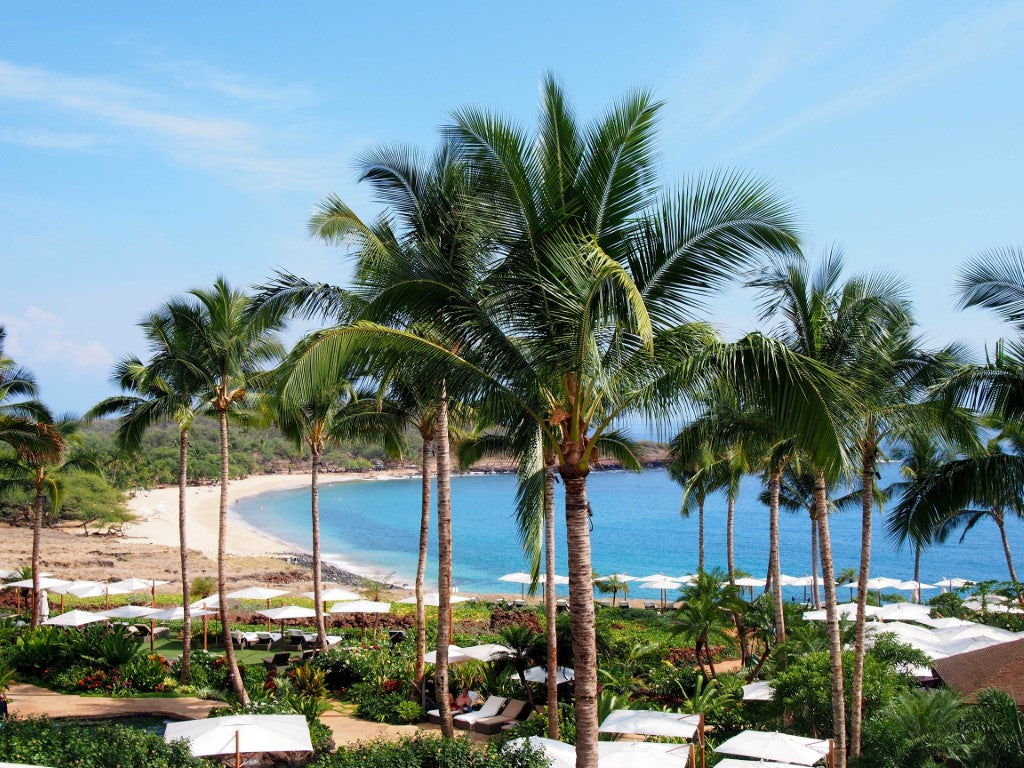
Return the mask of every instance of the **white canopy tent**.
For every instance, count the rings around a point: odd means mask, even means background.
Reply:
[[[241,767],[240,754],[276,752],[309,752],[313,750],[308,725],[303,715],[237,715],[168,723],[165,729],[164,740],[168,743],[179,740],[187,740],[190,753],[195,757],[201,757],[236,754],[236,767]]]
[[[757,681],[742,686],[742,701],[772,701],[774,694],[773,687],[771,681]]]
[[[601,733],[628,734],[691,739],[698,733],[701,723],[701,715],[685,715],[671,712],[636,710],[619,709],[611,711],[598,728]]]
[[[830,750],[829,741],[796,736],[784,733],[753,731],[744,731],[715,747],[716,752],[728,755],[780,762],[793,765],[812,766],[826,759]]]
[[[545,667],[535,666],[527,670],[524,675],[526,681],[541,684],[547,683],[547,672]],[[574,669],[560,666],[556,670],[556,677],[558,685],[574,680]],[[518,673],[512,673],[511,678],[518,679]]]

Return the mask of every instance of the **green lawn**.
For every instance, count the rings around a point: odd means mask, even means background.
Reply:
[[[154,652],[162,655],[169,660],[179,657],[182,651],[182,642],[178,639],[170,639],[165,638],[154,641]],[[273,651],[247,649],[234,652],[239,663],[247,665],[260,664],[262,659],[273,655]],[[223,655],[223,646],[211,644],[209,646],[209,652],[219,655]],[[202,648],[201,644],[192,646],[194,650]]]

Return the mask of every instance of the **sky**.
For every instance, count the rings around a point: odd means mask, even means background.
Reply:
[[[82,411],[115,391],[108,378],[117,358],[146,352],[136,324],[148,311],[191,288],[208,286],[220,274],[239,287],[260,284],[278,268],[342,285],[351,273],[345,253],[308,238],[305,223],[317,202],[334,192],[367,218],[378,212],[353,170],[360,153],[379,143],[410,143],[430,151],[453,110],[468,105],[487,107],[529,126],[535,122],[540,80],[548,71],[560,77],[582,118],[595,116],[632,89],[647,88],[662,100],[659,165],[666,186],[703,172],[732,168],[770,179],[798,213],[805,251],[812,259],[835,244],[842,248],[850,274],[889,269],[909,281],[923,334],[935,344],[964,339],[979,350],[1008,330],[982,311],[957,311],[952,283],[963,262],[989,248],[1024,243],[1024,98],[1024,3],[608,2],[603,0],[497,3],[438,1],[430,3],[36,3],[8,6],[0,19],[0,323],[8,329],[7,353],[36,372],[43,399],[57,411]],[[737,288],[712,303],[708,317],[731,337],[757,326],[753,300]]]

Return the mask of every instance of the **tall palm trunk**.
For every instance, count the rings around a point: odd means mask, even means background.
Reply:
[[[858,578],[858,592],[855,631],[854,665],[851,698],[850,729],[850,755],[855,758],[860,754],[862,722],[863,680],[866,649],[866,626],[867,584],[869,577],[871,557],[872,517],[874,498],[875,462],[874,442],[866,437],[862,446],[862,464],[861,468],[862,488],[861,556]]]
[[[36,492],[33,507],[33,531],[31,563],[33,584],[31,594],[31,628],[34,629],[39,626],[41,617],[40,606],[41,533],[43,514],[44,495],[41,475],[37,471]]]
[[[705,498],[701,496],[698,503],[698,525],[699,571],[703,572],[705,568],[705,521],[704,514]]]
[[[318,476],[320,461],[320,449],[314,444],[311,448],[311,505],[312,527],[312,552],[313,586],[316,616],[317,644],[321,651],[327,651],[327,642],[322,595],[322,575]]]
[[[570,608],[575,676],[574,688],[577,737],[576,746],[577,768],[596,768],[598,762],[597,745],[598,728],[596,639],[592,576],[592,563],[586,483],[587,471],[576,465],[562,463],[559,468],[565,487],[566,497],[565,502],[570,590]]]
[[[187,532],[186,502],[187,496],[188,434],[188,429],[180,429],[178,492],[179,490],[178,517],[180,556],[183,605],[183,644],[181,660],[180,679],[182,684],[188,684],[190,680],[191,646],[191,634],[192,630],[191,611],[189,562]]]
[[[781,474],[781,467],[777,467],[772,472],[770,478],[769,530],[770,534],[769,563],[769,577],[773,598],[776,635],[776,643],[786,642],[786,634],[783,597],[782,593],[780,556],[779,547],[779,517]]]
[[[833,730],[833,737],[835,741],[835,768],[846,768],[846,740],[845,707],[841,638],[837,605],[835,580],[827,506],[827,486],[823,471],[815,470],[814,500],[819,531],[819,540],[824,587],[832,684]]]
[[[219,416],[221,466],[221,481],[218,536],[218,606],[221,614],[222,626],[222,639],[224,644],[229,676],[234,692],[243,706],[248,706],[249,700],[237,663],[232,642],[227,606],[226,542],[227,526],[229,478],[229,457],[227,412],[221,408]]]
[[[441,720],[442,733],[446,737],[452,737],[454,733],[452,717],[448,695],[448,647],[451,641],[452,618],[451,613],[452,541],[450,494],[450,478],[447,398],[443,384],[442,393],[438,404],[436,418],[435,447],[437,476],[438,559],[439,563],[438,584],[439,599],[437,637],[435,686]]]
[[[815,610],[820,609],[820,583],[818,577],[818,562],[819,558],[818,547],[818,537],[816,517],[812,508],[810,513],[811,527],[811,571],[812,589],[813,593],[812,598],[812,606]]]
[[[734,532],[735,508],[735,494],[729,491],[727,501],[727,562],[728,580],[731,585],[735,584]]]
[[[1005,522],[1002,513],[995,515],[995,519],[1000,535],[1002,545],[1008,568],[1009,575],[1012,583],[1017,594],[1018,602],[1024,604],[1024,597],[1016,574],[1009,543],[1005,529]]]
[[[914,572],[913,580],[919,585],[915,592],[916,592],[916,602],[921,603],[922,599],[921,595],[920,580],[920,569],[922,550],[921,544],[918,539],[914,544],[915,551]]]
[[[544,508],[545,528],[545,568],[546,578],[545,589],[547,664],[547,702],[548,738],[557,740],[559,736],[557,668],[558,664],[557,651],[557,610],[555,588],[555,557],[554,462],[545,460]]]
[[[416,656],[414,670],[414,693],[422,700],[426,645],[426,614],[424,602],[424,584],[427,560],[430,522],[431,496],[430,448],[431,438],[422,434],[423,440],[421,458],[422,462],[421,475],[421,512],[418,561],[415,583],[416,613]]]

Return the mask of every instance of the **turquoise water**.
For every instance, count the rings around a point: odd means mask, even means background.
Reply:
[[[676,576],[694,571],[697,564],[697,518],[679,518],[680,490],[663,469],[652,469],[640,474],[625,472],[594,472],[588,479],[588,494],[593,510],[593,565],[599,573],[622,571],[639,576],[660,572]],[[411,582],[415,574],[419,525],[419,479],[337,483],[321,488],[322,539],[325,556],[391,575],[398,582]],[[513,516],[515,477],[506,475],[456,476],[452,480],[454,584],[463,592],[514,592],[519,588],[496,580],[501,574],[528,569],[516,536]],[[922,581],[930,582],[946,577],[1007,579],[1006,565],[995,526],[980,523],[961,546],[955,539],[925,552],[922,559]],[[308,489],[265,493],[239,502],[233,509],[250,525],[308,551],[311,532]],[[768,548],[767,509],[756,499],[761,487],[758,478],[746,479],[737,504],[735,534],[737,567],[759,576],[765,574]],[[797,576],[810,573],[810,523],[806,514],[782,513],[780,529],[783,572]],[[830,520],[836,569],[859,564],[860,511],[835,513]],[[909,549],[899,553],[885,538],[881,516],[877,516],[871,574],[907,579],[913,576],[913,554]],[[706,505],[706,566],[725,566],[725,497],[715,496]],[[562,485],[555,487],[558,516],[558,573],[566,573]],[[1013,549],[1024,554],[1024,525],[1012,520],[1009,532]],[[895,480],[896,467],[882,467],[882,484]],[[435,560],[428,566],[428,579],[437,574]],[[431,552],[436,552],[436,536],[431,537]],[[642,599],[646,594],[636,590],[633,597]]]

